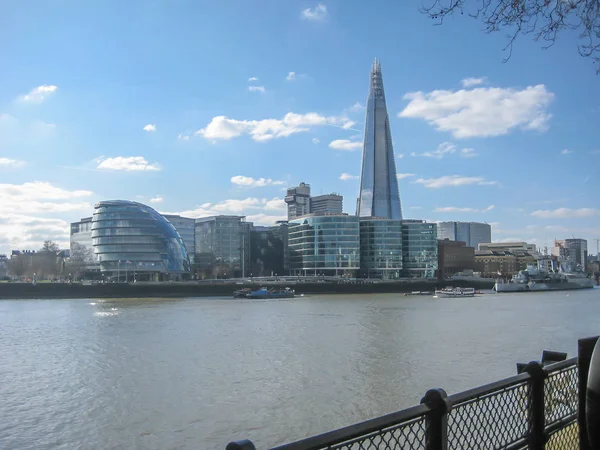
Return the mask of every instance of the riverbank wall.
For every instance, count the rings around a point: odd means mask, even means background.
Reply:
[[[71,283],[4,283],[0,284],[0,299],[100,298],[166,298],[231,296],[236,289],[247,288],[255,290],[262,286],[257,283],[246,283],[242,284],[227,283],[183,282],[181,283],[105,283],[89,284]],[[306,282],[291,283],[287,282],[273,283],[268,283],[268,287],[290,287],[296,290],[296,294],[314,295],[321,294],[363,294],[386,293],[409,293],[417,291],[430,291],[450,285],[460,287],[472,287],[476,289],[491,289],[495,282],[491,280],[487,282],[470,282],[464,281],[442,282],[380,282],[360,283]]]

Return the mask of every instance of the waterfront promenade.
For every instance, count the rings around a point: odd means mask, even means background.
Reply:
[[[228,280],[176,282],[165,282],[149,283],[145,282],[115,283],[0,283],[0,299],[39,298],[137,298],[231,296],[234,291],[243,287],[255,290],[262,286],[275,287],[292,287],[298,295],[335,294],[409,293],[419,291],[432,292],[436,289],[450,285],[462,287],[473,287],[477,289],[491,289],[494,283],[493,279],[488,282],[449,281],[376,282],[372,280],[363,280],[353,281],[304,279],[300,280],[287,278],[286,279],[248,280],[243,281]]]

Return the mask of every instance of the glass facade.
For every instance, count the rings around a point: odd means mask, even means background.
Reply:
[[[375,218],[360,218],[360,259],[361,275],[366,278],[393,279],[397,279],[401,277],[402,273],[402,221],[393,219]]]
[[[437,224],[418,220],[404,220],[402,223],[402,238],[403,268],[404,276],[411,278],[434,278],[438,265]]]
[[[109,272],[111,277],[124,280],[145,281],[156,281],[166,279],[178,279],[191,271],[188,255],[182,239],[172,224],[152,208],[136,202],[117,200],[115,201],[103,201],[96,204],[91,226],[92,241],[95,254],[103,272]]]
[[[245,223],[245,216],[227,216],[223,215],[196,219],[195,228],[195,269],[199,277],[206,278],[228,278],[245,275],[246,267],[249,263],[250,243],[249,237],[250,229],[250,223]]]
[[[376,59],[370,75],[370,87],[367,104],[360,189],[357,205],[357,215],[361,217],[380,217],[401,220],[402,214],[389,119],[385,99],[380,63]]]
[[[289,221],[288,229],[288,238],[290,265],[290,271],[292,275],[302,275],[355,276],[360,266],[359,218],[355,216],[322,214],[324,215],[309,215]]]
[[[438,239],[442,240],[447,239],[455,241],[465,242],[467,246],[477,249],[480,243],[491,243],[491,226],[485,223],[469,222],[452,222],[442,222],[438,224]]]
[[[176,229],[183,241],[191,264],[194,264],[195,242],[195,219],[183,217],[176,215],[163,215]]]

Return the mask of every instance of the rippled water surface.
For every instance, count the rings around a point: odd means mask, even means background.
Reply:
[[[538,359],[543,348],[576,353],[576,338],[600,334],[600,289],[572,292],[487,295],[469,299],[435,299],[428,297],[390,295],[318,296],[272,301],[216,299],[30,300],[0,301],[0,449],[130,449],[224,449],[227,441],[250,437],[260,449],[301,438],[416,404],[428,388],[442,387],[451,393],[515,374],[515,363]]]

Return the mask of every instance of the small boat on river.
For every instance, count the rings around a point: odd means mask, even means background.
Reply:
[[[295,295],[295,291],[287,287],[283,289],[269,289],[262,287],[256,291],[252,291],[246,294],[246,298],[253,299],[268,299],[289,298],[293,298]]]
[[[435,289],[435,296],[447,298],[448,297],[473,297],[475,294],[475,288],[447,287],[442,289]]]

